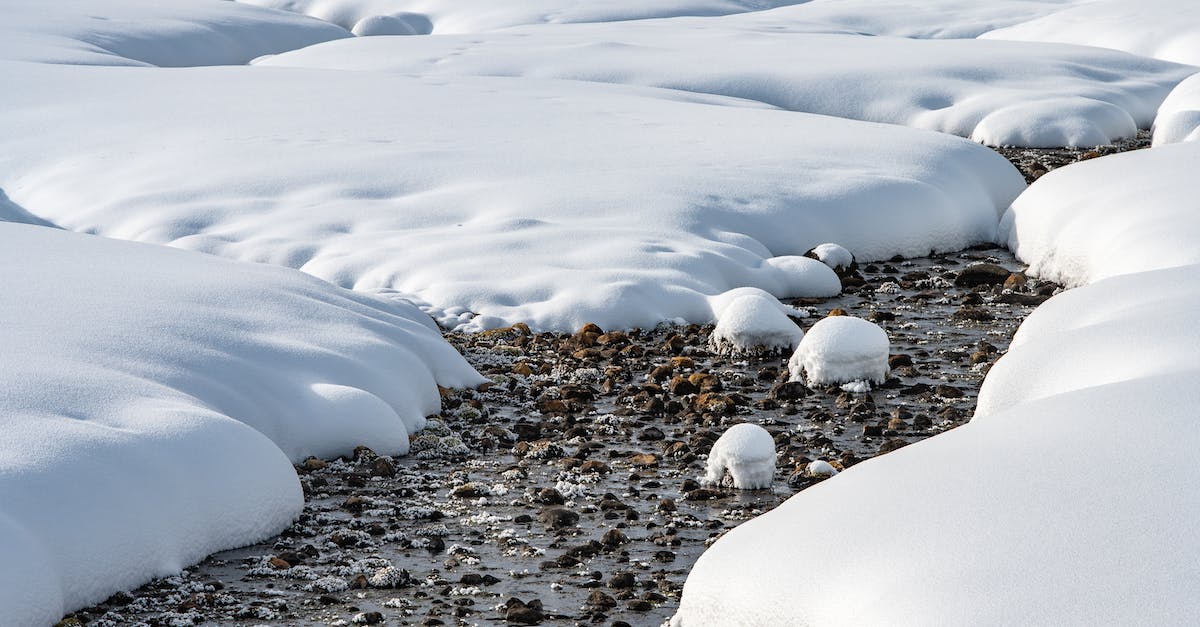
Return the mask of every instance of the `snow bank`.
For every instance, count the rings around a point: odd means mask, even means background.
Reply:
[[[975,418],[965,426],[855,466],[727,534],[701,557],[687,580],[674,626],[738,625],[1193,624],[1200,614],[1195,575],[1200,556],[1200,530],[1185,522],[1200,514],[1200,468],[1194,463],[1200,436],[1195,413],[1200,400],[1200,332],[1195,313],[1200,307],[1200,258],[1192,181],[1200,149],[1190,142],[1092,160],[1046,174],[1015,202],[1006,220],[1011,246],[1041,274],[1086,285],[1051,299],[1024,321],[1007,354],[993,366],[983,385]],[[832,528],[813,512],[837,512],[840,524]],[[795,578],[794,564],[823,575],[819,578]]]
[[[714,485],[720,485],[727,477],[735,489],[768,489],[772,483],[776,461],[775,442],[769,432],[761,426],[750,423],[741,423],[731,427],[714,443],[707,460],[705,482]]]
[[[1200,144],[1192,142],[1092,159],[1045,175],[1016,200],[1005,215],[1001,227],[1001,237],[1020,259],[1030,264],[1029,272],[1073,287],[1117,275],[1200,262],[1200,218],[1195,209],[1195,174],[1200,166]]]
[[[1196,74],[1177,85],[1164,101],[1160,107],[1153,126],[1153,146],[1175,143],[1200,140],[1200,74]]]
[[[760,101],[787,110],[903,125],[949,133],[992,145],[1045,146],[1095,146],[1134,135],[1139,127],[1149,127],[1161,102],[1178,82],[1195,72],[1193,68],[1091,47],[974,40],[926,40],[805,32],[814,26],[748,20],[737,14],[729,17],[658,20],[628,23],[536,26],[489,34],[422,38],[357,39],[332,42],[260,60],[263,65],[384,71],[431,76],[490,76],[552,78],[646,85]]]
[[[284,529],[303,506],[301,490],[291,464],[311,454],[332,457],[363,443],[383,453],[404,453],[409,437],[440,404],[436,385],[469,386],[483,381],[412,306],[351,293],[293,271],[33,226],[0,222],[0,273],[5,279],[0,319],[0,511],[0,605],[5,625],[51,624],[69,611],[178,570],[210,553],[260,540]]]
[[[497,3],[493,0],[237,0],[244,3],[304,13],[339,25],[348,30],[353,29],[367,20],[401,14],[422,16],[432,25],[431,31],[438,34],[471,33],[528,24],[620,21],[688,15],[719,15],[766,9],[805,0],[656,0],[650,3],[639,0],[529,0]]]
[[[1200,39],[1195,35],[1200,29],[1200,5],[1192,0],[1097,0],[1072,3],[1044,16],[982,34],[982,38],[1042,42],[1060,42],[1116,49],[1139,55],[1200,66]]]
[[[788,363],[791,381],[807,381],[807,385],[837,384],[858,381],[866,381],[878,384],[885,381],[889,370],[888,363],[890,343],[886,332],[876,324],[862,319],[849,316],[829,316],[816,322],[804,336]]]
[[[0,0],[0,59],[88,65],[123,65],[188,66],[242,64],[258,56],[290,50],[321,42],[351,36],[345,30],[321,21],[284,12],[265,10],[236,3],[198,0],[56,0],[31,4],[26,0]]]
[[[181,247],[237,259],[291,266],[354,290],[392,289],[409,296],[450,328],[481,329],[522,321],[543,329],[570,330],[592,321],[606,328],[653,325],[665,319],[711,322],[710,296],[748,285],[781,297],[823,288],[829,274],[796,273],[795,257],[824,241],[838,241],[865,260],[948,251],[994,239],[999,213],[1025,185],[1018,172],[998,154],[960,139],[908,129],[771,110],[743,101],[657,89],[567,81],[466,77],[418,78],[385,74],[260,67],[191,68],[100,68],[0,63],[0,72],[25,88],[0,101],[0,187],[29,212],[69,229]]]

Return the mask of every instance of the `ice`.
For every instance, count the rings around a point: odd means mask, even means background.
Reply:
[[[258,61],[264,65],[395,72],[428,76],[489,76],[553,78],[653,86],[740,98],[790,110],[916,127],[959,135],[992,145],[1039,146],[1094,146],[1134,135],[1139,127],[1148,127],[1171,88],[1196,70],[1188,67],[1094,47],[981,40],[926,40],[821,32],[821,25],[768,20],[763,13],[712,18],[683,18],[622,23],[547,25],[474,35],[334,41]]]
[[[761,426],[750,423],[740,423],[729,428],[714,444],[708,456],[706,469],[705,482],[714,485],[720,485],[727,478],[735,489],[768,489],[772,483],[776,461],[775,442],[769,432]]]
[[[1153,125],[1153,146],[1159,146],[1174,143],[1200,140],[1200,74],[1196,74],[1183,81],[1169,94],[1160,107]]]
[[[0,221],[0,272],[5,278],[5,298],[0,299],[0,473],[0,623],[16,625],[53,624],[68,611],[179,570],[212,552],[257,541],[283,530],[300,511],[304,500],[292,464],[311,454],[333,457],[365,444],[384,454],[404,452],[408,439],[440,405],[437,386],[467,386],[483,381],[412,306],[345,291],[294,271],[262,265],[241,264],[194,253]]]
[[[808,385],[838,384],[859,381],[865,381],[879,384],[885,381],[889,370],[888,361],[890,343],[885,331],[873,322],[850,316],[829,316],[816,322],[804,336],[788,364],[791,381],[806,381]]]

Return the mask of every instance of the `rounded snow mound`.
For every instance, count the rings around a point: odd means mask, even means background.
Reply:
[[[1129,112],[1111,103],[1082,97],[1067,97],[1034,102],[1009,105],[987,115],[979,122],[971,135],[972,140],[992,146],[1056,147],[1060,146],[1079,147],[1109,144],[1113,139],[1135,136],[1139,127]],[[1079,111],[1080,115],[1062,116],[1064,110]]]
[[[854,256],[847,249],[840,245],[835,243],[823,243],[813,248],[811,252],[817,259],[832,269],[836,270],[850,268],[854,261]]]
[[[803,337],[803,331],[791,320],[778,300],[766,292],[756,289],[739,294],[725,303],[721,311],[716,312],[717,324],[710,337],[710,346],[716,352],[724,354],[767,354],[794,350]]]
[[[1153,126],[1152,146],[1200,140],[1200,74],[1195,74],[1177,85],[1159,107]]]
[[[820,384],[838,384],[861,380],[878,384],[885,382],[889,369],[887,362],[890,348],[890,343],[886,332],[876,324],[859,318],[847,316],[831,316],[818,321],[804,336],[788,363],[792,381],[801,381],[803,372],[809,385]]]
[[[399,13],[390,15],[375,15],[364,18],[355,23],[351,31],[355,36],[391,36],[426,35],[431,33],[433,29],[433,23],[428,17],[415,13]]]
[[[706,484],[721,485],[728,477],[735,489],[762,489],[770,487],[774,474],[776,454],[774,440],[768,431],[759,425],[747,423],[731,426],[714,444],[709,454],[705,479]]]

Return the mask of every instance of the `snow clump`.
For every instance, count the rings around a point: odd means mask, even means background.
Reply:
[[[769,487],[774,476],[776,455],[774,440],[768,431],[759,425],[748,423],[742,423],[730,427],[714,444],[709,454],[705,479],[705,483],[719,486],[727,475],[732,481],[733,487],[739,489],[763,489]]]
[[[808,385],[835,384],[863,381],[879,384],[885,381],[889,370],[888,362],[890,343],[886,332],[876,324],[859,318],[847,316],[830,316],[815,323],[804,337],[789,361],[790,381],[802,381],[802,372],[807,378]]]
[[[848,269],[854,261],[854,256],[847,249],[840,245],[835,243],[824,243],[813,248],[811,252],[819,260],[834,270],[843,269]]]
[[[710,344],[714,351],[725,354],[757,354],[793,351],[803,337],[803,331],[788,316],[776,298],[760,290],[739,295],[727,302],[717,315],[716,327],[710,337]]]
[[[823,478],[835,476],[839,472],[834,466],[827,462],[822,460],[811,461],[807,466],[804,473],[806,476]]]

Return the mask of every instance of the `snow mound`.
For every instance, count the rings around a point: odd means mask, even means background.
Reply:
[[[658,89],[568,81],[479,77],[438,78],[254,66],[173,70],[0,63],[4,75],[24,87],[0,100],[0,187],[29,212],[66,228],[293,267],[348,288],[393,290],[415,301],[449,329],[480,330],[522,321],[540,329],[573,330],[590,321],[606,328],[651,327],[663,320],[712,321],[709,297],[740,287],[756,287],[778,297],[836,291],[826,269],[792,259],[822,242],[837,241],[865,260],[952,250],[995,239],[999,214],[1025,186],[1020,174],[995,152],[961,139],[909,129],[772,110],[745,101]]]
[[[302,13],[339,25],[348,30],[365,20],[380,16],[389,16],[406,13],[425,15],[433,27],[430,31],[438,34],[473,33],[529,24],[621,21],[689,15],[719,15],[762,10],[805,0],[657,0],[651,3],[640,0],[530,0],[498,3],[493,0],[237,0],[242,3]]]
[[[876,324],[859,318],[848,316],[829,316],[815,323],[804,336],[788,363],[791,381],[806,380],[808,385],[838,384],[857,381],[865,381],[878,384],[884,382],[889,371],[888,362],[890,343],[886,332]]]
[[[257,541],[283,530],[301,510],[304,498],[291,464],[309,455],[344,455],[361,443],[385,454],[404,452],[408,439],[440,405],[437,386],[466,386],[483,382],[415,307],[347,292],[297,272],[35,226],[0,222],[0,274],[6,279],[0,307],[0,465],[0,605],[6,625],[52,624],[67,612],[159,576],[169,575],[213,552]]]
[[[24,0],[0,0],[0,59],[87,65],[150,65],[166,67],[243,64],[258,56],[292,50],[317,43],[351,36],[345,30],[318,20],[283,12],[266,10],[237,3],[200,0],[57,0],[32,4]]]
[[[960,428],[851,467],[832,481],[805,490],[776,509],[731,531],[703,554],[688,577],[674,626],[818,624],[890,625],[1043,624],[1189,624],[1200,612],[1191,575],[1200,556],[1200,529],[1178,523],[1200,513],[1200,470],[1194,460],[1200,437],[1194,418],[1200,394],[1199,328],[1194,317],[1200,305],[1200,265],[1111,278],[1052,298],[1025,321],[1011,349],[987,375],[976,419]],[[794,563],[822,572],[820,579],[795,579]],[[843,523],[833,527],[811,514],[838,511]]]
[[[707,460],[705,482],[712,485],[721,485],[727,477],[735,489],[762,489],[769,488],[773,479],[776,460],[775,443],[769,432],[759,425],[748,423],[741,423],[731,427],[714,443]]]
[[[1066,7],[1044,16],[982,34],[981,38],[1036,42],[1059,42],[1116,49],[1147,57],[1200,66],[1200,39],[1195,35],[1200,29],[1200,5],[1192,0],[1098,0],[1068,3]]]
[[[431,76],[490,76],[552,78],[652,86],[752,100],[789,110],[916,127],[958,135],[993,145],[1042,146],[1093,146],[1133,135],[1139,127],[1149,127],[1161,102],[1177,83],[1194,72],[1193,68],[1104,49],[1071,45],[971,40],[927,40],[806,32],[812,25],[765,22],[762,15],[712,18],[686,18],[625,23],[553,25],[521,28],[481,35],[336,41],[261,60],[265,65],[382,71]]]
[[[1054,171],[1040,178],[1010,206],[1001,225],[1001,237],[1020,259],[1030,265],[1029,273],[1075,287],[1107,277],[1141,271],[1200,263],[1200,218],[1194,208],[1195,173],[1200,166],[1200,143],[1190,142],[1093,159]]]
[[[1200,140],[1200,74],[1196,74],[1183,81],[1169,94],[1160,107],[1153,126],[1153,146],[1159,146],[1174,143]]]
[[[715,351],[728,354],[756,354],[782,352],[792,352],[803,336],[803,331],[790,318],[776,298],[765,292],[756,289],[749,293],[744,293],[731,299],[718,311],[714,312],[717,323],[710,337],[710,343]]]
[[[830,477],[838,474],[838,470],[829,463],[822,460],[816,460],[809,463],[805,469],[804,474],[809,477]]]
[[[808,2],[744,16],[745,21],[794,28],[798,25],[818,25],[831,32],[924,39],[971,39],[989,31],[1029,21],[1062,9],[1063,2],[1052,0],[992,0],[984,3],[974,0],[922,0],[918,11],[910,0],[812,0]]]
[[[834,243],[824,243],[813,248],[812,253],[824,264],[834,270],[843,269],[849,269],[854,262],[854,257],[846,248]]]

